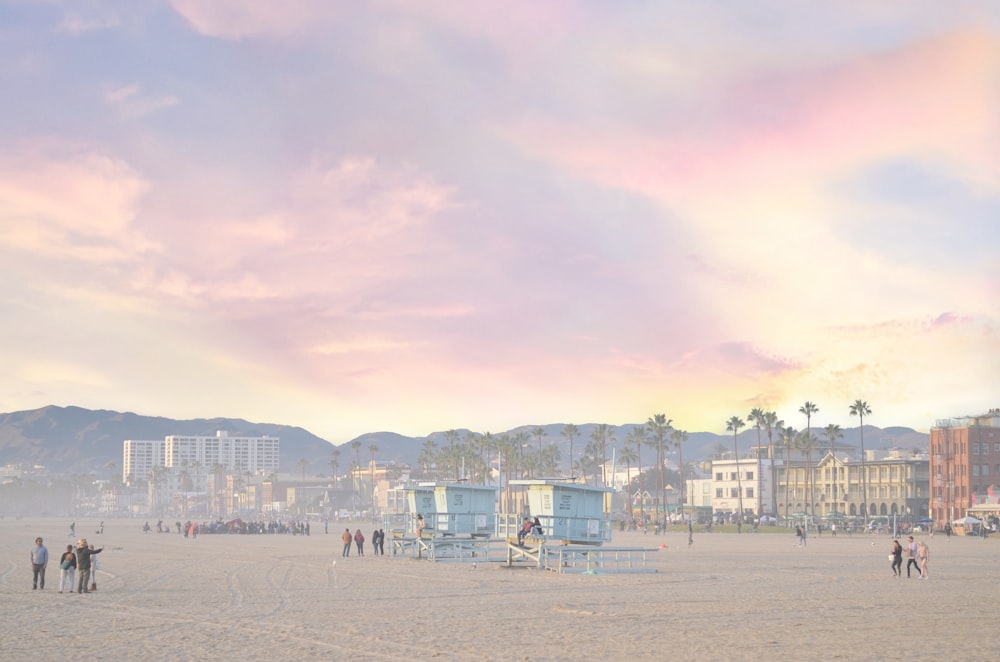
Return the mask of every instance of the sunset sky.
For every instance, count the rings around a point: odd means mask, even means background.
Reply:
[[[1000,3],[983,0],[594,2],[234,0],[0,0],[0,413],[68,404],[174,418],[229,417],[300,426],[334,443],[382,429],[415,436],[452,428],[499,432],[527,423],[638,423],[663,412],[682,430],[724,433],[727,418],[763,406],[799,429],[806,425],[798,410],[807,399],[820,407],[811,424],[857,426],[848,405],[865,399],[874,411],[865,423],[927,430],[937,419],[1000,408]]]

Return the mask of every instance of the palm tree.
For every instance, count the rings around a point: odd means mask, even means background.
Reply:
[[[758,506],[757,511],[758,518],[763,515],[762,480],[760,458],[761,436],[761,430],[765,423],[765,412],[760,408],[753,408],[748,416],[748,421],[753,424],[756,429],[757,435],[757,450],[756,454],[757,460],[756,472],[757,480],[757,486],[756,493]]]
[[[828,424],[824,430],[824,435],[830,443],[830,453],[835,456],[835,443],[837,439],[843,438],[842,428],[836,424]]]
[[[362,446],[362,442],[358,439],[351,442],[351,446],[354,451],[355,456],[354,469],[352,472],[352,488],[356,494],[358,490],[356,471],[360,469],[360,450]]]
[[[211,469],[213,476],[213,488],[214,492],[213,503],[213,508],[214,512],[220,515],[223,513],[222,500],[222,490],[221,486],[225,470],[222,464],[217,462],[213,464]],[[228,500],[231,502],[231,498]],[[228,509],[225,511],[228,513]]]
[[[538,452],[541,453],[543,446],[543,439],[546,435],[546,431],[544,427],[540,426],[537,426],[533,429],[531,434],[537,438],[538,442]]]
[[[736,460],[736,470],[738,486],[738,522],[743,522],[743,513],[742,490],[740,474],[740,466],[738,448],[738,430],[746,425],[744,421],[737,416],[733,416],[727,422],[727,431],[732,431],[734,435],[734,456]]]
[[[573,448],[573,443],[575,438],[579,432],[577,426],[571,423],[565,425],[560,435],[568,438],[570,443],[569,454],[569,465],[571,478],[573,474],[573,462],[574,464],[573,455],[574,455]]]
[[[807,514],[815,515],[814,502],[814,482],[812,474],[811,457],[811,453],[817,444],[817,439],[807,430],[799,433],[796,438],[796,444],[797,448],[804,452],[806,460],[806,489],[808,501],[807,504]]]
[[[423,469],[425,473],[429,473],[432,467],[435,463],[435,458],[437,449],[436,442],[430,438],[426,438],[421,447],[421,451],[418,457],[418,463]]]
[[[517,454],[518,460],[517,473],[519,478],[524,478],[525,472],[524,448],[530,443],[530,434],[525,430],[521,430],[514,435],[514,442],[517,447]]]
[[[818,406],[807,400],[799,410],[799,412],[806,415],[807,419],[807,426],[806,431],[807,439],[811,441],[811,415],[819,411]],[[813,504],[813,490],[812,492],[813,479],[809,465],[809,457],[807,454],[807,490],[809,498],[807,513],[815,515]]]
[[[685,507],[685,494],[686,484],[684,476],[683,447],[688,438],[688,432],[681,430],[675,429],[671,431],[670,438],[678,453],[678,465],[680,481],[680,502],[681,518],[684,522]]]
[[[340,449],[334,448],[331,452],[331,458],[330,463],[333,474],[334,484],[335,489],[337,486],[339,463]]]
[[[633,436],[629,434],[623,444],[619,454],[619,459],[626,464],[626,482],[625,493],[629,516],[631,517],[633,512],[631,493],[630,467],[632,462],[636,461],[637,456],[633,446]]]
[[[836,424],[828,424],[824,431],[824,435],[830,443],[830,450],[831,458],[835,460],[835,443],[837,439],[843,438],[843,434],[840,426]],[[836,502],[836,468],[835,463],[832,466],[832,472],[834,472],[831,483],[831,500]],[[836,509],[834,505],[834,510]]]
[[[868,522],[867,499],[867,478],[865,464],[865,456],[863,430],[864,428],[864,417],[871,414],[871,410],[867,402],[859,399],[854,402],[850,407],[850,414],[859,416],[860,420],[860,426],[861,440],[860,444],[861,456],[861,478],[863,513],[865,529],[867,531]]]
[[[561,463],[561,450],[557,444],[550,444],[543,449],[539,463],[540,465],[549,476],[556,476],[558,467]]]
[[[771,483],[771,499],[770,506],[775,517],[777,516],[777,486],[775,457],[773,439],[773,432],[775,428],[780,429],[784,426],[784,422],[778,419],[775,411],[766,412],[764,421],[767,432],[768,442],[768,455],[770,463]],[[787,465],[787,459],[785,463]]]
[[[636,451],[637,475],[637,484],[640,501],[640,520],[644,521],[644,499],[642,478],[641,455],[641,448],[647,439],[647,433],[645,428],[638,426],[634,426],[627,437],[635,447]],[[631,485],[629,497],[631,504]]]
[[[457,460],[456,449],[456,445],[459,438],[459,434],[457,430],[452,429],[447,431],[444,433],[445,439],[448,442],[449,450],[448,456],[450,461],[454,463],[455,476],[455,480],[459,481],[459,464]]]
[[[790,479],[790,461],[791,449],[794,443],[797,433],[793,427],[789,426],[784,428],[779,427],[780,438],[785,443],[785,504],[784,515],[787,524],[788,514],[789,491]]]
[[[657,508],[657,517],[659,514],[659,507],[665,486],[664,461],[664,442],[671,429],[672,419],[666,419],[665,414],[656,414],[647,420],[647,428],[652,435],[657,449],[658,483],[658,492],[654,502]]]
[[[466,479],[477,474],[478,464],[475,460],[478,452],[480,434],[470,430],[466,432],[461,451],[462,455],[458,460],[462,465],[461,477]]]
[[[609,437],[612,433],[608,424],[598,424],[593,430],[591,436],[592,441],[595,443],[594,452],[595,461],[599,460],[601,466],[602,476],[602,487],[607,487],[607,473],[606,464],[607,462],[606,449]]]
[[[492,484],[492,453],[497,447],[497,439],[491,432],[487,431],[477,439],[478,441],[483,472],[483,484],[488,485]]]
[[[373,510],[374,512],[377,508],[375,489],[376,485],[375,476],[375,471],[376,467],[375,458],[378,448],[376,444],[369,444],[368,448],[370,455],[370,464],[372,488],[372,502]]]
[[[497,452],[498,462],[498,475],[499,483],[504,489],[502,493],[500,506],[502,512],[509,512],[509,480],[511,468],[514,462],[514,443],[512,437],[508,434],[502,434],[495,438],[495,447]]]

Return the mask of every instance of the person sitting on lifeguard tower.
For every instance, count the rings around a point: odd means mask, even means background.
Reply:
[[[524,538],[531,533],[534,525],[532,519],[529,517],[525,517],[521,527],[517,535],[518,541],[518,545],[522,547],[524,546]]]

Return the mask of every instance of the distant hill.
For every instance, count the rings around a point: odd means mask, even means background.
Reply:
[[[331,444],[301,428],[283,425],[252,423],[242,419],[216,418],[210,419],[176,420],[103,410],[90,410],[77,407],[48,406],[37,410],[0,414],[0,465],[15,464],[43,465],[52,473],[95,473],[102,475],[109,473],[108,464],[113,462],[121,471],[123,442],[127,439],[142,440],[162,439],[169,435],[188,435],[213,436],[220,430],[251,436],[271,436],[281,438],[282,471],[299,471],[296,464],[300,458],[329,458]]]
[[[253,436],[267,435],[281,438],[281,472],[300,473],[299,460],[307,459],[306,473],[329,475],[334,445],[299,427],[225,418],[178,420],[104,410],[90,410],[77,407],[47,406],[37,410],[0,414],[0,465],[14,464],[43,465],[52,473],[109,473],[108,464],[113,462],[120,471],[122,459],[122,442],[127,439],[162,439],[170,434],[213,436],[219,429],[234,434]],[[363,464],[371,458],[371,446],[376,446],[376,460],[416,465],[425,441],[430,440],[439,450],[448,444],[444,431],[433,432],[424,437],[410,437],[387,431],[364,434],[339,446],[339,472],[345,472],[357,455]],[[865,449],[897,448],[927,450],[929,435],[904,427],[877,428],[865,425]],[[684,450],[684,461],[690,462],[710,457],[718,446],[732,449],[733,436],[702,432],[690,432]],[[532,434],[537,427],[544,429],[543,444],[559,444],[565,459],[569,451],[569,440],[561,434],[565,424],[522,425],[508,431],[495,431],[494,435],[528,433],[527,449],[537,449],[538,439]],[[576,456],[585,447],[596,424],[577,424],[579,432],[573,443]],[[633,427],[642,427],[641,423],[611,426],[615,441],[607,449],[620,448]],[[739,439],[741,453],[756,444],[757,434],[753,427],[740,432]],[[859,447],[860,428],[846,428],[839,443]],[[644,466],[654,456],[644,447],[642,456]],[[813,432],[820,437],[820,450],[825,444],[820,429]],[[470,432],[459,428],[460,440]],[[766,432],[761,431],[762,442],[766,444]]]

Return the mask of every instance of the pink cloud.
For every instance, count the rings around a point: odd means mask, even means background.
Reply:
[[[137,260],[141,253],[155,250],[157,245],[136,231],[134,222],[142,198],[148,189],[148,183],[124,161],[99,150],[86,147],[38,143],[33,145],[21,145],[0,158],[0,215],[11,230],[5,238],[5,247],[38,256],[57,256],[88,261]]]
[[[1000,38],[980,32],[955,32],[876,56],[866,56],[789,73],[755,74],[740,81],[737,73],[716,93],[706,91],[679,101],[662,127],[621,128],[604,124],[558,122],[542,116],[512,124],[504,135],[536,157],[555,160],[566,167],[600,183],[641,191],[664,199],[692,198],[720,190],[749,190],[785,178],[790,184],[806,173],[835,173],[861,162],[902,154],[928,154],[972,168],[995,163],[1000,129],[994,120],[1000,112],[1000,89],[992,82],[1000,65]]]

